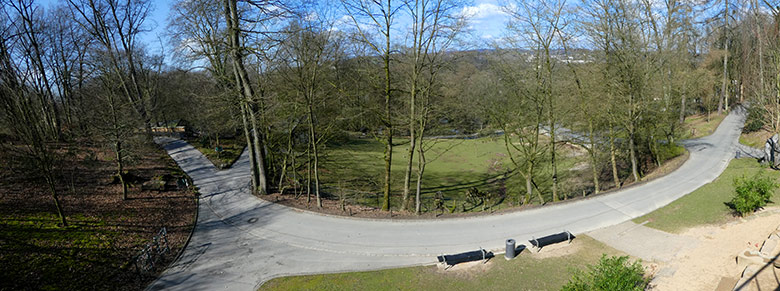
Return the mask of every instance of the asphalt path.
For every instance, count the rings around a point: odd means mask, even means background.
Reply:
[[[527,240],[567,230],[578,234],[618,224],[653,211],[691,192],[719,176],[733,157],[745,116],[744,110],[734,109],[711,136],[680,142],[690,151],[690,157],[680,168],[665,176],[640,185],[598,196],[527,210],[473,217],[424,220],[361,219],[323,215],[299,210],[261,200],[250,194],[249,187],[249,162],[245,152],[231,169],[219,171],[197,150],[183,141],[163,138],[157,139],[184,171],[188,173],[201,193],[198,221],[191,240],[183,254],[149,289],[196,290],[253,290],[271,278],[289,275],[368,270],[435,263],[437,255],[476,250],[480,248],[501,251],[508,237],[527,244]]]

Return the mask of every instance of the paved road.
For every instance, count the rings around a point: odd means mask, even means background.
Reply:
[[[503,248],[505,239],[514,238],[521,242],[565,230],[578,234],[621,223],[659,208],[713,180],[723,171],[734,154],[744,116],[743,112],[735,110],[721,124],[715,133],[707,137],[683,142],[691,154],[689,160],[673,173],[645,184],[602,196],[529,210],[480,217],[409,221],[369,220],[327,216],[303,212],[255,198],[248,192],[249,168],[246,153],[230,170],[218,171],[195,149],[182,141],[158,139],[168,152],[193,179],[201,194],[198,223],[191,241],[180,260],[151,285],[150,289],[199,290],[252,290],[271,278],[285,275],[365,270],[434,263],[437,255],[485,248],[499,250]]]

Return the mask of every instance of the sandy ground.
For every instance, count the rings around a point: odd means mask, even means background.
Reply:
[[[463,263],[452,266],[447,266],[442,263],[437,264],[436,272],[440,274],[445,274],[445,275],[463,278],[473,278],[473,277],[485,274],[493,268],[495,260],[499,259],[504,260],[503,255],[498,256],[494,257],[489,260],[484,262],[480,260],[476,261]]]
[[[700,242],[696,247],[684,250],[679,253],[670,261],[661,264],[656,279],[652,282],[655,290],[715,290],[721,280],[735,282],[739,279],[743,270],[738,268],[735,258],[737,254],[747,248],[758,250],[764,241],[780,224],[780,207],[774,207],[763,211],[746,219],[742,219],[719,226],[708,226],[692,228],[685,231],[680,235],[696,239]],[[762,280],[761,290],[775,290],[779,287],[778,280],[772,280]],[[769,267],[765,272],[770,276],[776,272],[774,268]],[[766,277],[765,273],[760,277]]]

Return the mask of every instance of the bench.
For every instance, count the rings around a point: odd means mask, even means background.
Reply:
[[[460,263],[475,261],[479,260],[486,261],[494,257],[493,253],[480,248],[479,250],[460,253],[456,254],[448,255],[442,255],[437,257],[439,263],[443,263],[448,266],[453,266]]]
[[[570,242],[576,237],[568,231],[565,231],[560,233],[554,234],[539,238],[534,238],[528,241],[533,247],[537,248],[537,252],[538,251],[545,246],[565,241]]]

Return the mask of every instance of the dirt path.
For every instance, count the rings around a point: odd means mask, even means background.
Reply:
[[[657,290],[715,290],[721,280],[736,282],[743,270],[737,267],[735,258],[738,253],[746,248],[759,249],[764,240],[780,223],[780,208],[776,207],[761,212],[748,218],[718,226],[707,226],[692,228],[680,234],[680,236],[699,241],[696,247],[685,249],[680,252],[671,260],[665,263],[661,263],[659,275],[653,282]],[[775,285],[774,287],[764,286],[768,290],[775,290],[779,286]]]
[[[715,290],[721,281],[731,290],[739,278],[743,270],[737,266],[735,259],[738,253],[747,248],[758,250],[769,234],[777,228],[780,223],[780,207],[772,207],[746,218],[720,225],[706,226],[691,228],[680,234],[673,234],[650,228],[630,221],[613,226],[589,232],[588,235],[614,248],[641,259],[654,271],[654,278],[650,285],[657,290]],[[777,280],[762,280],[762,290],[777,290],[779,286]]]

